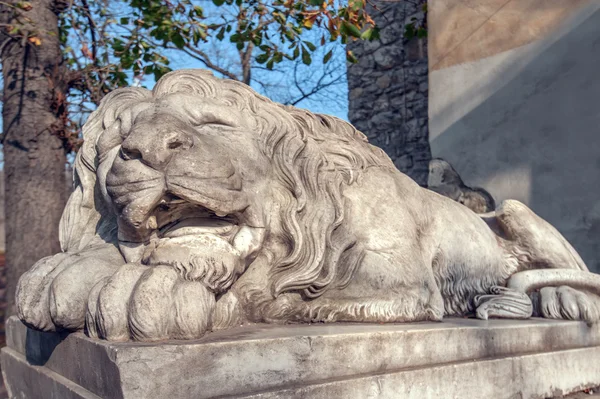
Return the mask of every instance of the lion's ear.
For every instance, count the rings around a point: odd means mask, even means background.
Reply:
[[[63,252],[76,252],[97,243],[110,242],[116,240],[116,223],[110,207],[103,199],[97,178],[98,156],[96,145],[105,128],[116,121],[120,113],[134,104],[151,96],[151,92],[141,88],[127,88],[116,90],[104,97],[97,110],[92,113],[83,127],[83,144],[76,157],[73,170],[73,178],[74,190],[69,199],[62,215],[59,226],[59,240]]]

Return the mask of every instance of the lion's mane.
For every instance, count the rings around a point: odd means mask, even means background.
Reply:
[[[124,112],[142,101],[180,92],[211,100],[217,105],[233,107],[248,116],[253,124],[248,133],[258,135],[260,149],[271,161],[275,176],[285,189],[277,195],[280,212],[279,231],[270,232],[286,243],[287,253],[274,259],[271,275],[272,294],[276,296],[285,292],[300,292],[308,298],[318,297],[330,286],[343,287],[348,283],[365,253],[351,232],[344,227],[344,216],[349,206],[342,194],[344,186],[354,184],[366,168],[375,167],[394,168],[393,163],[381,150],[368,144],[365,136],[348,123],[334,117],[316,114],[294,107],[277,104],[256,93],[248,86],[237,81],[216,79],[210,72],[202,70],[181,70],[167,74],[161,78],[152,91],[140,88],[126,88],[116,90],[105,97],[98,108],[90,117],[83,130],[84,144],[77,156],[74,170],[75,192],[71,197],[62,218],[60,240],[64,251],[81,250],[100,240],[113,243],[116,239],[116,224],[114,212],[105,201],[100,201],[102,188],[97,184],[98,164],[97,142],[107,129],[126,129],[131,123]]]

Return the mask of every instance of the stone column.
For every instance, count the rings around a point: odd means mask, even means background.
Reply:
[[[356,127],[367,135],[371,143],[384,149],[400,170],[410,176],[421,185],[425,186],[427,181],[428,163],[431,157],[428,136],[428,74],[427,39],[414,38],[407,41],[404,36],[405,26],[412,21],[422,22],[426,16],[422,9],[422,2],[377,2],[378,10],[371,10],[373,17],[380,29],[380,39],[372,42],[358,41],[349,44],[348,48],[358,57],[359,62],[348,66],[349,102],[349,119]]]

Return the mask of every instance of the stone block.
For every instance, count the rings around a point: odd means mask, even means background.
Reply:
[[[579,322],[533,319],[524,321],[456,319],[447,319],[440,323],[296,325],[280,326],[252,326],[214,333],[196,341],[168,341],[156,343],[117,343],[91,339],[80,333],[65,335],[36,332],[25,327],[14,317],[7,324],[8,346],[2,350],[2,368],[8,388],[13,397],[102,398],[300,398],[533,398],[559,396],[600,385],[600,327]]]

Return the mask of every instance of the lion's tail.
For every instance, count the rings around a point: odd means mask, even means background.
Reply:
[[[539,269],[537,270],[530,270],[518,272],[511,276],[507,282],[507,287],[516,291],[527,293],[546,287],[568,286],[575,289],[580,289],[588,291],[600,296],[600,275],[585,271],[570,269]]]

